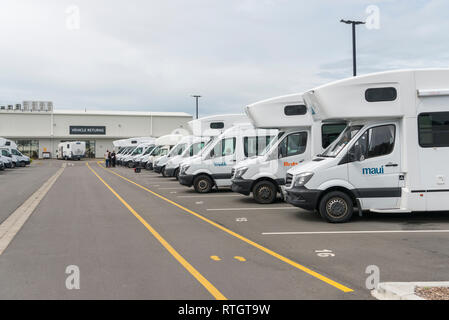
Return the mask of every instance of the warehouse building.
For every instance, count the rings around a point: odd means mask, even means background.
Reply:
[[[175,112],[140,112],[104,111],[54,110],[52,104],[48,103],[40,106],[29,108],[18,104],[0,108],[0,137],[6,138],[16,142],[20,151],[25,154],[35,158],[44,156],[56,157],[57,146],[60,142],[77,140],[86,142],[86,157],[101,157],[108,150],[112,149],[114,140],[132,137],[149,136],[157,137],[171,133],[175,130],[189,130],[188,123],[193,117],[187,113]]]

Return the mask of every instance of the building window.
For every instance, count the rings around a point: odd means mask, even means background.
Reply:
[[[418,116],[418,120],[419,142],[420,146],[425,148],[430,147],[449,147],[449,112],[436,112],[432,113],[423,113]]]
[[[39,140],[18,140],[14,141],[16,142],[18,150],[19,151],[23,154],[26,155],[31,158],[37,159],[39,156]]]

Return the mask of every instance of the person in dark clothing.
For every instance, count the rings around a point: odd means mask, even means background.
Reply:
[[[108,167],[111,167],[111,152],[108,151]]]
[[[115,152],[113,149],[111,155],[112,167],[116,168],[115,167],[115,161],[116,157]]]

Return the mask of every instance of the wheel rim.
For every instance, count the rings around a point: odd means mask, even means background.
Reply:
[[[206,191],[208,189],[209,185],[208,181],[204,180],[200,180],[198,183],[198,189],[201,191]]]
[[[262,185],[258,190],[258,197],[263,200],[271,200],[272,196],[272,191],[270,187],[265,185]]]
[[[327,212],[329,216],[336,218],[340,218],[346,215],[348,211],[348,205],[346,201],[342,198],[338,197],[334,197],[330,199],[329,199],[326,204],[326,212]]]

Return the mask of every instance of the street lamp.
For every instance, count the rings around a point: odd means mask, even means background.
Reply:
[[[350,24],[352,25],[352,36],[353,56],[353,76],[355,76],[357,75],[356,56],[356,25],[365,24],[365,22],[361,21],[347,20],[341,19],[340,21],[341,23]]]
[[[200,97],[201,99],[201,95],[193,95],[190,97],[194,97],[196,101],[196,119],[198,119],[198,101]]]

